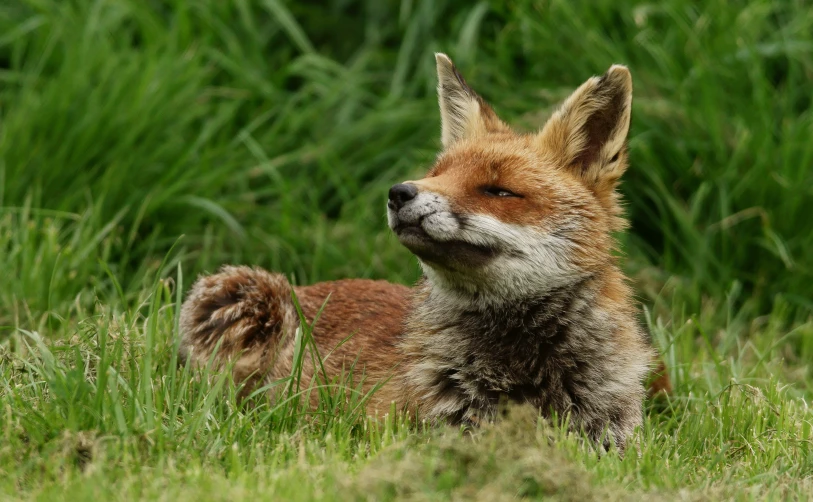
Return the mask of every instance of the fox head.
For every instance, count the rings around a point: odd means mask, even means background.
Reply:
[[[515,133],[467,83],[446,54],[436,54],[439,102],[442,122],[441,140],[443,148],[425,178],[397,184],[389,190],[388,223],[402,244],[418,257],[429,282],[446,290],[508,301],[562,287],[600,272],[612,259],[612,231],[624,228],[616,187],[627,165],[626,145],[631,113],[632,81],[627,67],[614,65],[604,75],[586,80],[558,109],[539,132]]]

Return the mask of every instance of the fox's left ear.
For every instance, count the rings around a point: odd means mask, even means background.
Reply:
[[[441,137],[444,148],[448,148],[461,139],[482,136],[490,132],[509,131],[508,126],[500,120],[488,104],[475,92],[470,88],[449,57],[441,53],[435,53],[436,59],[438,79],[438,94],[442,123],[442,133]]]
[[[575,170],[588,183],[614,182],[623,174],[627,164],[626,146],[631,114],[632,80],[630,72],[625,66],[613,65],[603,76],[591,78],[579,87],[550,119],[538,135],[537,146],[542,154],[554,156],[553,161],[562,166]]]

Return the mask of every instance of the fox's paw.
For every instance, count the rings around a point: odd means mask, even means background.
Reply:
[[[273,351],[283,333],[296,326],[296,314],[291,297],[291,286],[284,276],[270,273],[262,269],[243,266],[225,266],[216,274],[200,277],[193,285],[181,309],[180,326],[182,334],[181,356],[205,364],[217,348],[216,361],[237,358],[235,369],[235,379],[239,380],[248,376],[265,373],[270,362],[268,357]]]

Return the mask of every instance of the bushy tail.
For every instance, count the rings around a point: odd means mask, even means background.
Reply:
[[[193,285],[181,309],[180,325],[182,336],[180,352],[183,360],[189,360],[198,365],[206,365],[213,356],[215,367],[221,367],[226,361],[234,361],[234,378],[236,382],[256,382],[271,370],[279,343],[284,333],[292,334],[298,324],[295,308],[291,299],[291,286],[284,276],[270,273],[262,269],[243,266],[225,266],[216,274],[200,277]],[[246,385],[245,390],[249,390],[253,385]]]

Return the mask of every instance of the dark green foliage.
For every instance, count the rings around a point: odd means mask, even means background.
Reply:
[[[719,0],[691,6],[680,0],[659,3],[532,1],[481,3],[442,1],[292,3],[208,0],[197,2],[117,1],[52,2],[14,1],[0,7],[0,99],[2,118],[0,197],[4,206],[45,208],[81,214],[90,211],[101,226],[112,222],[121,239],[111,246],[107,261],[116,276],[128,281],[147,257],[163,254],[181,233],[186,262],[195,270],[210,270],[225,261],[251,262],[293,273],[303,282],[356,274],[412,281],[416,269],[401,273],[410,256],[385,236],[383,206],[387,185],[423,172],[439,145],[432,52],[448,51],[474,85],[507,119],[526,127],[539,126],[553,106],[583,80],[618,61],[632,67],[636,101],[631,140],[632,166],[624,186],[633,226],[628,252],[697,284],[705,294],[720,295],[736,279],[767,309],[778,293],[797,306],[810,309],[809,286],[813,272],[809,249],[813,233],[813,123],[810,84],[813,74],[813,17],[803,2],[745,2],[737,8]],[[74,283],[79,287],[93,280],[86,275]]]

